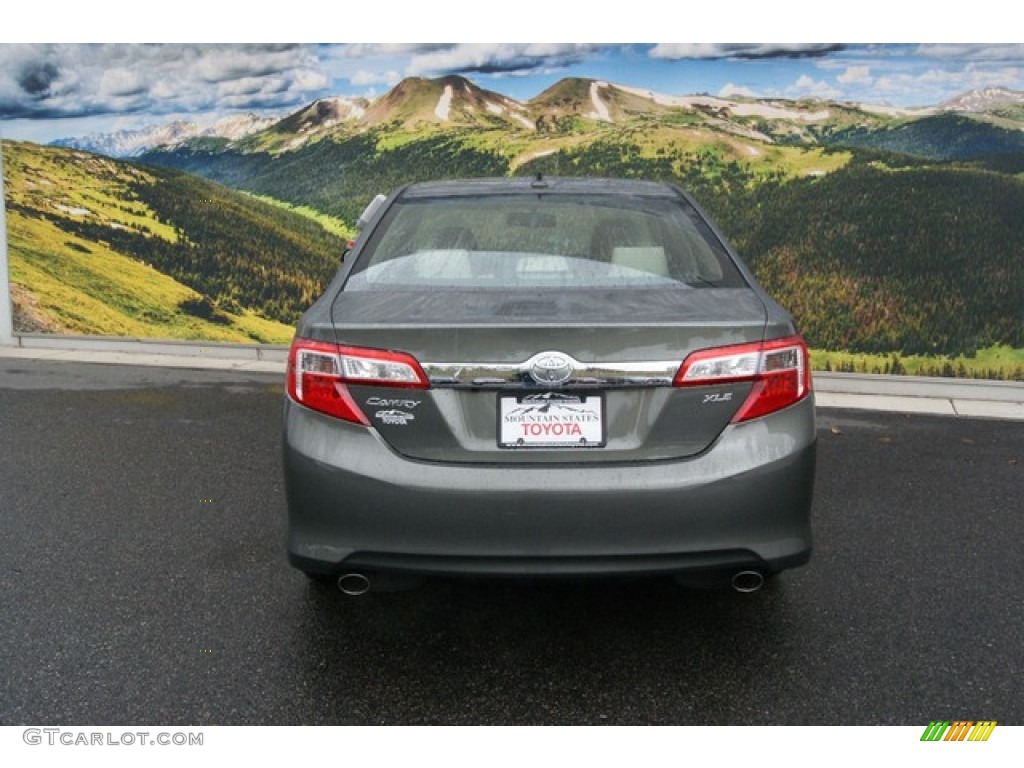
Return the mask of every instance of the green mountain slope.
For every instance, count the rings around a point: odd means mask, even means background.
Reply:
[[[757,190],[746,210],[730,210],[737,241],[764,285],[799,318],[804,332],[811,344],[820,348],[883,353],[969,355],[996,344],[1024,348],[1024,196],[1024,179],[965,168],[935,167],[888,168],[878,163],[856,163],[824,178],[765,186]]]
[[[19,328],[77,333],[233,341],[284,342],[291,336],[291,324],[317,294],[335,269],[344,241],[309,219],[198,178],[167,169],[144,168],[77,151],[6,141],[3,146],[10,266]]]
[[[145,162],[171,166],[258,194],[299,205],[304,205],[353,223],[369,200],[379,193],[388,192],[404,182],[449,176],[501,176],[509,170],[508,160],[498,152],[474,147],[466,140],[475,134],[468,132],[439,132],[431,130],[385,151],[378,151],[379,132],[371,132],[310,143],[296,150],[278,155],[260,154],[177,152],[150,153],[143,158]]]
[[[1002,127],[987,121],[955,114],[943,114],[910,121],[903,121],[881,129],[875,128],[855,127],[834,132],[824,140],[836,146],[867,148],[907,154],[934,160],[963,160],[987,156],[1024,154],[1024,133],[1016,123],[1013,127]]]

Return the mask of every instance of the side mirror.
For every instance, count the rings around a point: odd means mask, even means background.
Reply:
[[[339,260],[341,264],[344,263],[345,258],[351,251],[355,247],[356,241],[355,239],[348,240]]]

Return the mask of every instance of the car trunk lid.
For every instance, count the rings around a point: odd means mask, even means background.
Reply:
[[[350,346],[401,351],[416,357],[430,381],[430,389],[413,391],[385,386],[349,385],[350,392],[370,423],[393,450],[410,458],[450,463],[549,464],[665,460],[699,454],[713,442],[736,413],[751,388],[750,382],[729,382],[689,388],[671,386],[680,363],[693,351],[762,340],[765,330],[765,307],[752,289],[691,287],[683,289],[622,291],[373,291],[340,293],[333,304],[333,341]]]

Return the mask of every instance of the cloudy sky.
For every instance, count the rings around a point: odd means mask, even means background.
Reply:
[[[676,95],[697,93],[793,98],[814,97],[905,106],[932,105],[971,89],[998,85],[1024,91],[1024,44],[590,44],[584,43],[484,44],[467,43],[395,44],[88,44],[0,43],[0,136],[44,142],[57,138],[148,125],[182,117],[204,122],[239,111],[280,115],[326,95],[378,96],[404,77],[462,74],[484,87],[525,101],[566,76],[591,77]]]

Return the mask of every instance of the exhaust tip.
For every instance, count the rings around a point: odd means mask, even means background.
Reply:
[[[339,577],[337,581],[338,589],[344,594],[350,596],[360,596],[366,594],[370,589],[370,581],[368,577],[361,573],[348,573]]]
[[[760,589],[764,582],[764,577],[760,572],[751,570],[746,570],[735,573],[731,580],[731,585],[734,590],[741,593],[751,593]]]

